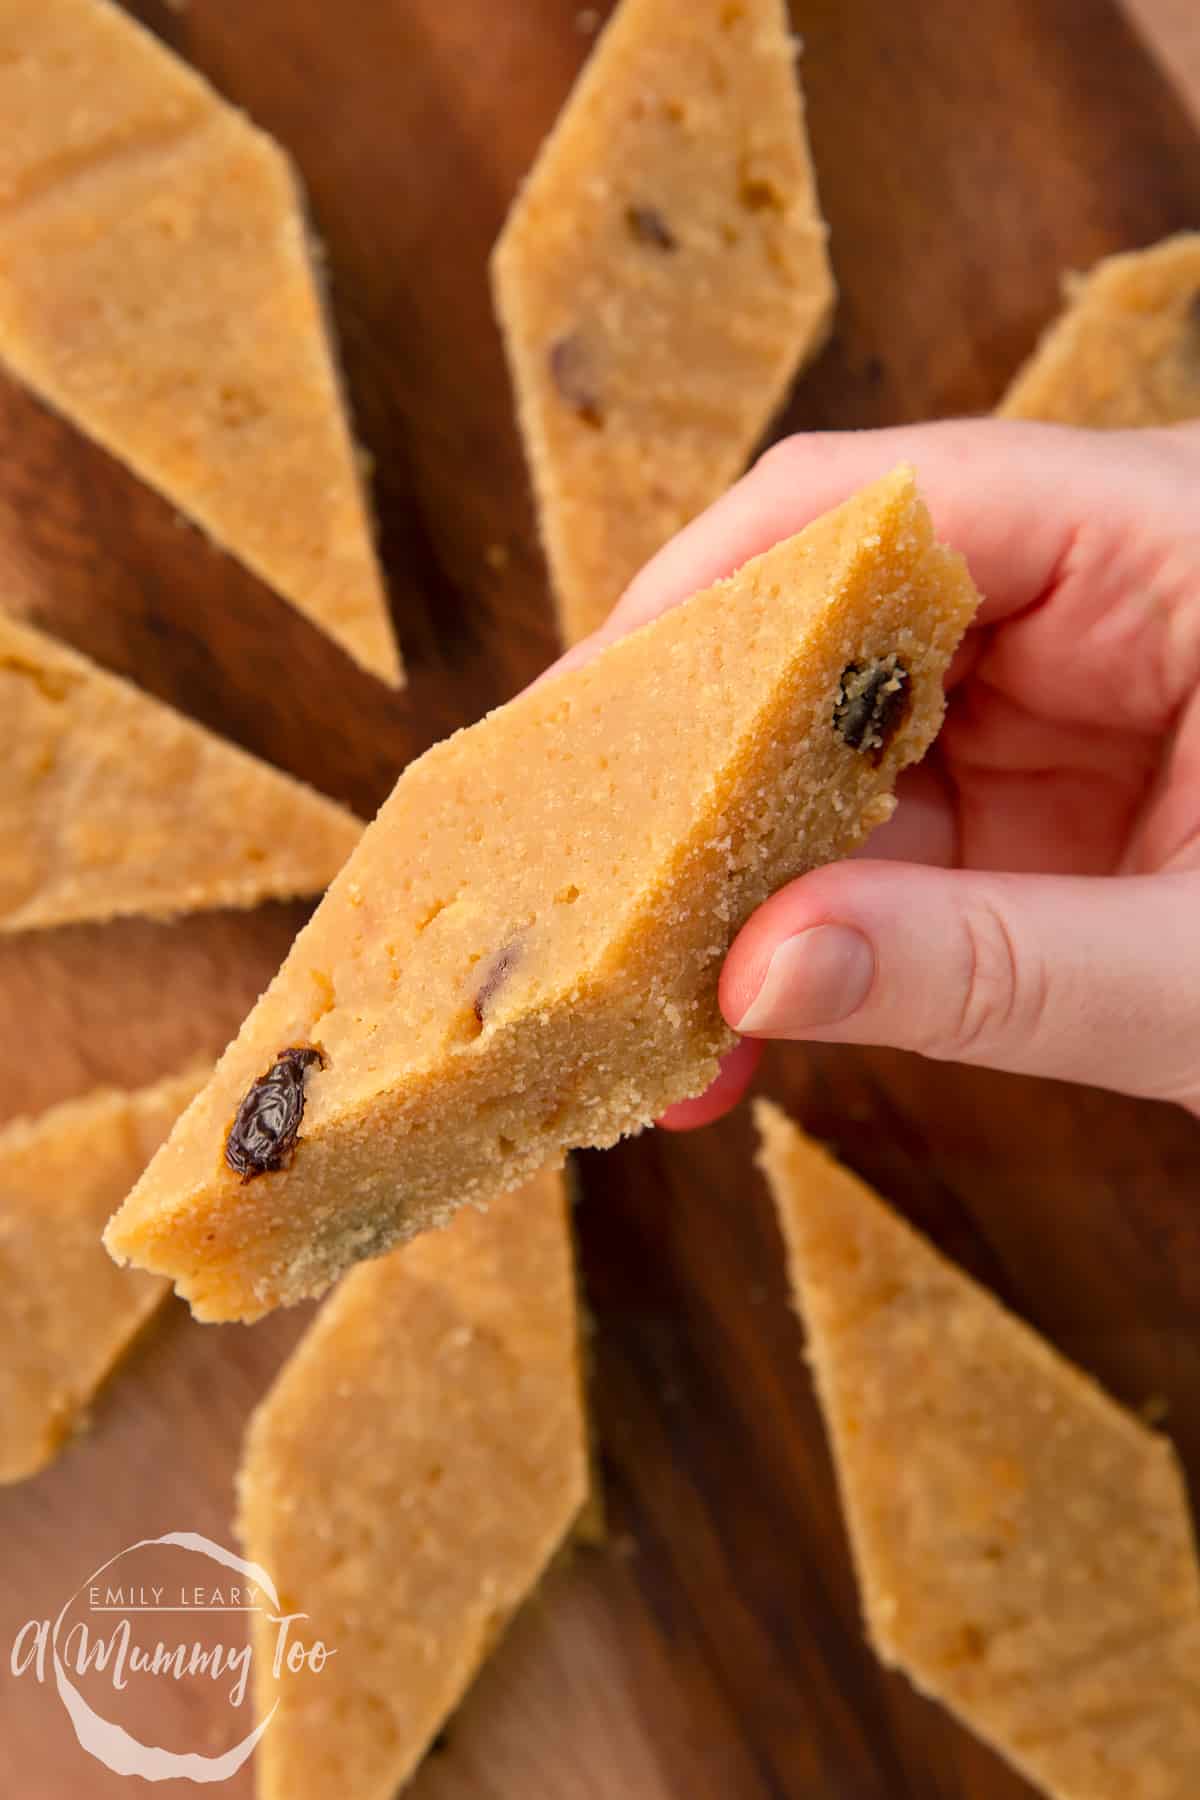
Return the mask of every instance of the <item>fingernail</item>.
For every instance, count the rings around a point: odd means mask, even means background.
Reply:
[[[866,936],[852,927],[832,924],[815,926],[783,940],[774,950],[757,994],[735,1027],[739,1032],[798,1037],[812,1029],[835,1024],[852,1014],[865,1001],[874,977],[874,953]]]

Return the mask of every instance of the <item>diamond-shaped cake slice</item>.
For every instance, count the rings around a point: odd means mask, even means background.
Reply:
[[[250,1423],[239,1481],[241,1534],[247,1555],[272,1573],[283,1613],[303,1612],[305,1640],[321,1639],[338,1652],[319,1673],[272,1674],[278,1629],[264,1612],[255,1619],[256,1704],[261,1717],[279,1705],[257,1755],[260,1800],[319,1800],[349,1792],[359,1800],[388,1800],[410,1774],[460,1699],[512,1613],[530,1593],[567,1534],[587,1495],[588,1465],[567,1205],[560,1176],[545,1172],[483,1213],[466,1208],[451,1225],[351,1274],[332,1296]]]
[[[16,376],[150,484],[376,675],[396,683],[400,666],[294,173],[280,149],[109,0],[0,0],[0,357]]]
[[[1032,357],[1016,376],[998,410],[1001,416],[1097,427],[1133,427],[1167,425],[1200,417],[1200,232],[1178,234],[1143,251],[1120,254],[1101,261],[1088,275],[1069,279],[1065,312],[1050,325]]]
[[[1158,1629],[1095,1663],[1065,1672],[1050,1690],[1024,1694],[1004,1723],[1001,1748],[1028,1778],[1058,1800],[1194,1800],[1200,1768],[1200,1613],[1193,1613],[1176,1625]]]
[[[598,625],[641,565],[687,521],[718,497],[741,471],[800,364],[824,343],[835,292],[807,143],[793,41],[784,0],[624,0],[602,35],[516,202],[495,251],[492,274],[563,632],[572,641]]]
[[[101,1248],[100,1233],[110,1211],[158,1147],[178,1114],[203,1084],[207,1070],[197,1070],[132,1093],[105,1089],[0,1129],[0,1482],[13,1482],[33,1474],[53,1458],[78,1422],[81,1411],[121,1353],[164,1297],[167,1284],[142,1272],[117,1270]]]
[[[1189,1800],[1200,1765],[1200,1574],[1182,1474],[1173,1450],[947,1260],[773,1106],[759,1102],[760,1158],[774,1194],[821,1406],[829,1432],[870,1636],[876,1650],[1046,1790],[1066,1800]]]
[[[609,1144],[708,1084],[732,1038],[716,1005],[720,961],[748,912],[793,875],[849,851],[889,812],[896,773],[923,753],[943,718],[943,673],[978,600],[960,557],[937,544],[909,471],[900,470],[580,668],[544,682],[411,764],[200,1097],[108,1230],[112,1252],[173,1276],[201,1318],[250,1317],[320,1289],[349,1264],[518,1183],[574,1146]]]
[[[250,906],[263,900],[322,892],[361,835],[361,823],[340,806],[202,728],[40,632],[0,614],[0,755],[6,773],[0,793],[0,931],[15,931],[136,914],[160,917],[205,908]]]

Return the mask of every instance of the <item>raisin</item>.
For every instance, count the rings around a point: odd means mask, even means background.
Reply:
[[[674,251],[678,246],[678,242],[661,213],[653,206],[629,206],[625,215],[627,225],[634,238],[641,242],[664,251]]]
[[[519,944],[514,940],[499,951],[492,961],[476,992],[473,1008],[476,1019],[481,1026],[484,1022],[487,1007],[508,978],[519,959]]]
[[[871,754],[877,762],[899,729],[909,705],[910,685],[907,671],[894,654],[869,665],[850,663],[843,672],[834,708],[833,726],[850,749]]]
[[[324,1067],[324,1057],[315,1048],[304,1046],[282,1050],[268,1072],[253,1084],[241,1102],[225,1143],[225,1161],[244,1183],[264,1173],[285,1168],[291,1161],[305,1107],[305,1077],[312,1064]]]
[[[603,426],[603,417],[596,382],[586,347],[578,334],[569,334],[555,341],[549,352],[550,373],[560,395],[583,422],[596,429]]]

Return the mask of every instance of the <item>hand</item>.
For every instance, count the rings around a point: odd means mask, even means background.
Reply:
[[[903,460],[913,463],[939,534],[964,552],[985,603],[950,672],[947,723],[925,762],[901,778],[898,811],[859,857],[812,872],[777,893],[742,929],[723,967],[719,1002],[730,1026],[749,1037],[886,1044],[945,1059],[1083,1081],[1200,1108],[1200,426],[1117,434],[980,420],[858,434],[798,436],[781,444],[644,568],[600,632],[568,654],[571,664],[727,573]],[[747,1040],[727,1060],[717,1084],[702,1098],[671,1109],[662,1122],[676,1129],[706,1122],[732,1107],[749,1081],[758,1050]]]

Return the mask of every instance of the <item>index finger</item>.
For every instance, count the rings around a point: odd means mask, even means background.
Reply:
[[[741,481],[668,543],[635,578],[603,626],[554,665],[555,674],[590,659],[600,649],[726,575],[901,463],[912,463],[939,536],[962,552],[985,599],[975,624],[987,625],[1034,604],[1048,591],[1083,519],[1128,499],[1123,467],[1111,454],[1112,435],[1048,425],[983,418],[852,433],[811,433],[790,437],[768,451]],[[1137,434],[1122,434],[1126,449]]]

